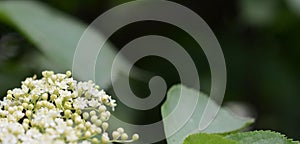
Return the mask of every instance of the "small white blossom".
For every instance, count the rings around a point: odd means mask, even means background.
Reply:
[[[86,140],[79,143],[80,144],[90,144],[92,143]]]
[[[92,99],[87,102],[90,107],[96,107],[100,106],[100,105],[99,101],[95,99]]]
[[[79,109],[85,109],[83,108],[87,107],[87,100],[83,98],[79,97],[80,98],[75,99],[73,104],[74,108]]]
[[[71,96],[72,93],[70,91],[64,90],[59,90],[59,92],[60,96],[64,97]]]

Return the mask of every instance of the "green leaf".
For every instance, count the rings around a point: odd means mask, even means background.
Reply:
[[[213,134],[200,133],[198,134],[189,135],[184,141],[184,144],[237,144],[239,143],[233,140],[227,139],[219,135]]]
[[[86,27],[83,23],[68,16],[61,12],[51,8],[39,2],[35,1],[0,1],[0,21],[14,27],[19,31],[30,41],[45,54],[47,58],[38,58],[37,61],[41,61],[47,65],[42,66],[45,69],[54,68],[55,71],[61,71],[70,70],[72,66],[73,59],[77,44]],[[97,71],[97,81],[101,86],[105,88],[111,84],[111,68],[113,60],[117,52],[107,43],[101,50],[101,64],[97,63],[97,67],[101,67],[101,70]],[[86,76],[79,72],[79,75],[76,75],[77,79],[84,80],[92,79],[92,76]],[[129,65],[126,60],[122,60],[118,67],[123,68]],[[95,37],[99,39],[99,41],[103,40],[103,36],[100,34],[95,32]]]
[[[299,144],[299,142],[286,138],[285,136],[277,132],[268,131],[264,131],[260,130],[262,131],[255,131],[238,133],[230,134],[226,136],[219,135],[213,134],[199,133],[190,135],[185,139],[184,144]]]
[[[202,132],[209,133],[228,133],[240,130],[250,125],[255,120],[248,118],[244,118],[238,117],[234,115],[224,108],[220,109],[216,117],[212,122],[206,129],[202,130],[198,130],[199,123],[203,112],[208,101],[208,96],[195,90],[186,87],[181,85],[176,85],[171,88],[168,92],[166,101],[163,105],[161,110],[163,118],[164,128],[168,143],[171,144],[183,143],[185,137],[191,134],[196,133]],[[215,103],[214,108],[217,108],[217,105]],[[191,115],[191,117],[187,116]]]
[[[231,139],[239,142],[243,144],[281,144],[298,144],[300,143],[287,138],[283,135],[277,132],[267,131],[250,131],[252,132],[237,133],[226,136],[227,139]]]

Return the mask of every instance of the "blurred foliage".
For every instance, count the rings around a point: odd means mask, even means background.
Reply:
[[[84,48],[95,46],[95,41],[91,41],[78,49],[76,50],[79,40],[84,41],[86,38],[81,37],[87,26],[80,21],[72,18],[48,6],[38,2],[30,1],[2,1],[0,4],[0,19],[2,22],[11,26],[17,30],[22,34],[40,50],[44,53],[45,58],[40,57],[35,59],[41,68],[51,69],[55,71],[65,71],[73,68],[77,72],[72,74],[79,80],[88,80],[93,79],[93,76],[85,76],[89,74],[80,68],[76,67],[72,67],[72,63],[79,63],[87,58],[81,55],[89,55],[91,53]],[[108,88],[110,84],[111,72],[111,66],[116,53],[112,46],[106,43],[101,50],[100,56],[102,61],[96,67],[106,67],[105,69],[101,69],[97,74],[100,85],[104,88]],[[105,41],[101,33],[98,33],[97,28],[90,28],[90,32],[86,32],[89,37],[93,37],[95,39]],[[120,63],[115,67],[129,67],[129,66],[125,59],[122,59]],[[121,69],[117,69],[115,73],[121,73]]]
[[[228,83],[225,101],[240,101],[250,104],[257,113],[257,121],[253,129],[269,129],[279,131],[295,139],[300,139],[299,133],[300,125],[299,100],[300,102],[300,69],[299,65],[300,43],[300,5],[298,0],[249,0],[221,1],[217,0],[205,1],[199,1],[195,0],[185,1],[173,0],[197,12],[209,25],[215,33],[222,47],[226,61],[228,73]],[[9,26],[1,24],[0,29],[1,38],[0,43],[0,91],[2,96],[8,88],[12,88],[19,85],[20,81],[26,76],[31,75],[39,70],[33,55],[38,55],[41,53],[35,47]],[[156,34],[169,37],[182,45],[191,55],[196,62],[200,77],[202,91],[209,92],[210,86],[210,73],[206,58],[198,44],[183,31],[178,29],[174,26],[159,22],[137,22],[124,27],[115,33],[109,40],[119,49],[127,43],[132,40],[143,35]],[[69,1],[41,0],[45,3],[79,19],[87,23],[91,22],[102,13],[112,7],[125,2],[129,0],[111,1],[107,0],[99,1],[94,0],[86,1],[75,0]],[[152,72],[154,74],[163,76],[165,79],[169,88],[174,84],[179,83],[179,78],[175,68],[167,61],[157,57],[145,57],[136,63],[136,66]],[[159,108],[150,110],[135,112],[140,116],[134,121],[137,123],[150,123],[161,119]],[[138,82],[132,88],[136,94],[142,97],[148,94],[147,83],[143,82]],[[124,111],[133,111],[120,103]]]

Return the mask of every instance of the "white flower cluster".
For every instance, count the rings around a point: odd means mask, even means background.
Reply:
[[[7,92],[7,96],[0,103],[0,143],[7,144],[61,144],[65,143],[78,144],[102,143],[115,142],[131,142],[137,140],[139,136],[135,133],[130,140],[122,127],[114,131],[112,132],[110,137],[107,131],[109,126],[108,121],[111,114],[106,107],[111,107],[113,111],[116,105],[115,101],[96,85],[92,81],[84,82],[78,82],[71,77],[71,72],[67,70],[66,74],[56,74],[52,71],[43,71],[43,79],[36,79],[36,76],[29,78],[22,82],[21,88],[16,88]]]

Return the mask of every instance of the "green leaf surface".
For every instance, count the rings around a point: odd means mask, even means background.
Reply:
[[[299,142],[294,141],[277,132],[267,131],[250,131],[252,132],[247,132],[231,134],[225,137],[228,139],[234,140],[239,142],[242,144],[299,144]]]
[[[267,131],[263,131],[262,130],[258,131],[245,132],[230,134],[225,136],[223,135],[210,134],[202,133],[194,134],[190,135],[184,140],[184,144],[299,144],[299,142],[286,138],[285,136],[277,132]]]
[[[209,133],[228,133],[242,129],[253,123],[254,120],[250,118],[244,118],[238,117],[230,112],[224,108],[221,108],[215,118],[206,129],[202,130],[198,130],[199,123],[201,119],[202,114],[208,101],[208,96],[193,89],[190,89],[184,86],[180,85],[176,85],[171,88],[168,92],[166,101],[163,105],[161,110],[163,118],[164,128],[168,144],[179,144],[183,143],[185,137],[191,134],[196,133],[202,132]],[[213,108],[217,108],[216,103]]]
[[[83,24],[83,23],[70,17],[59,11],[51,8],[46,5],[36,1],[0,1],[0,21],[13,27],[21,33],[38,48],[39,48],[47,58],[37,59],[37,61],[41,61],[46,64],[42,66],[44,69],[55,68],[54,71],[63,71],[72,69],[73,59],[77,44],[87,26]],[[101,63],[97,62],[97,67],[101,67],[101,70],[97,71],[97,81],[104,89],[111,84],[111,68],[114,57],[116,55],[116,51],[108,44],[106,44],[101,50]],[[88,80],[93,78],[93,76],[87,76],[80,72],[78,72],[77,79],[84,80]],[[95,31],[94,35],[99,41],[103,40],[103,36]],[[128,65],[127,61],[123,60],[117,67],[127,67]],[[50,61],[50,63],[45,61]]]
[[[227,139],[219,135],[212,134],[200,133],[198,134],[194,134],[189,136],[184,140],[184,144],[237,144],[239,143],[233,140]]]

